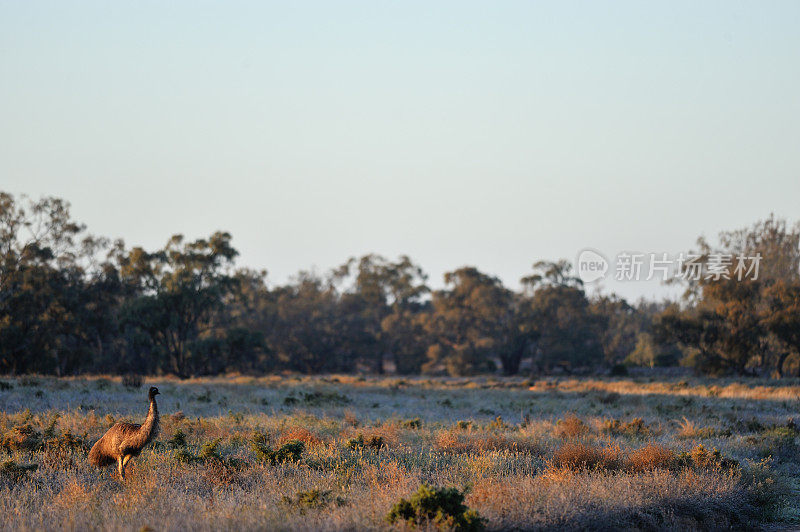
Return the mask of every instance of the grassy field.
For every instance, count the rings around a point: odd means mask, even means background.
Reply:
[[[0,529],[119,529],[123,530],[246,529],[378,529],[410,527],[403,521],[390,525],[385,516],[402,497],[408,499],[420,486],[455,487],[465,492],[465,505],[477,511],[488,529],[662,529],[777,528],[797,522],[800,439],[800,383],[783,381],[607,379],[461,379],[329,377],[233,377],[184,380],[150,378],[139,388],[124,387],[119,378],[47,378],[0,378]],[[97,471],[86,463],[86,450],[116,421],[142,422],[147,409],[147,387],[151,384],[160,387],[161,434],[131,465],[124,483],[115,478],[112,468]]]

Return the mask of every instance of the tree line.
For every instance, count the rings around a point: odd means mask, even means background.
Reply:
[[[705,373],[798,374],[800,364],[800,283],[798,279],[798,230],[773,217],[744,230],[721,234],[719,249],[764,253],[764,276],[754,281],[686,281],[686,295],[678,302],[639,301],[634,305],[615,295],[588,295],[568,260],[536,262],[517,292],[506,287],[498,278],[469,266],[445,273],[443,289],[431,290],[424,270],[405,255],[393,260],[372,254],[352,259],[324,274],[303,271],[284,286],[268,287],[265,272],[236,267],[231,234],[220,232],[192,241],[175,234],[162,249],[150,251],[90,234],[70,216],[68,202],[50,197],[35,200],[0,192],[0,374],[165,373],[182,377],[237,372],[252,374],[282,371],[309,373],[352,372],[465,375],[499,371],[506,375],[585,371],[624,371],[625,365],[662,366],[685,364]],[[717,249],[701,238],[699,254],[705,260]]]

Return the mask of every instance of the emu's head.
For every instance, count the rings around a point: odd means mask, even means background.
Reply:
[[[155,398],[156,395],[160,393],[158,389],[155,387],[151,387],[149,390],[148,396],[151,401]]]

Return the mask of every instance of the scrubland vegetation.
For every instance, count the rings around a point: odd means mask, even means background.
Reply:
[[[650,379],[388,378],[343,376],[318,377],[286,376],[188,379],[151,378],[142,383],[106,378],[5,377],[0,388],[0,529],[121,529],[125,530],[244,529],[505,529],[684,529],[755,528],[796,523],[799,446],[796,421],[800,382],[789,380],[656,380]],[[141,423],[146,410],[146,384],[160,387],[161,435],[129,467],[126,482],[119,482],[112,469],[95,470],[86,463],[86,449],[114,423],[126,419]]]
[[[461,376],[492,373],[538,376],[557,372],[578,374],[625,373],[630,366],[687,366],[702,374],[800,377],[800,226],[772,217],[744,229],[720,233],[718,244],[700,238],[691,265],[674,272],[686,295],[679,301],[640,301],[632,304],[613,294],[588,294],[569,260],[532,261],[533,270],[521,278],[519,291],[506,287],[500,279],[469,265],[444,273],[441,289],[431,287],[424,269],[405,255],[392,260],[373,254],[354,257],[325,273],[301,272],[284,286],[267,283],[266,272],[237,267],[232,235],[223,231],[190,242],[174,234],[161,249],[149,250],[91,235],[70,216],[68,203],[57,198],[27,199],[0,192],[0,374],[42,373],[62,376],[104,373],[197,377],[235,372],[257,375],[287,371],[306,374],[354,373]],[[758,275],[737,276],[734,257],[761,257]]]

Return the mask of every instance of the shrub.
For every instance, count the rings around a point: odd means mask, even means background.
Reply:
[[[731,469],[739,465],[736,461],[722,456],[719,450],[713,448],[709,450],[702,443],[689,451],[681,453],[677,459],[677,463],[682,466],[695,467],[705,469]]]
[[[507,430],[511,427],[504,422],[501,416],[497,416],[495,420],[488,424],[487,429],[491,431],[502,431]]]
[[[688,439],[709,438],[714,435],[714,429],[706,427],[699,427],[693,422],[684,417],[682,422],[679,422],[679,430],[676,436],[681,439]]]
[[[418,417],[412,419],[404,420],[401,424],[402,428],[413,429],[418,429],[422,427],[422,420]]]
[[[332,501],[338,506],[342,506],[346,504],[345,499],[341,497],[331,498],[331,490],[320,490],[315,488],[310,490],[297,492],[295,497],[283,496],[283,502],[287,505],[296,509],[303,515],[309,509],[321,509],[327,507]]]
[[[0,441],[0,447],[10,452],[17,451],[30,451],[38,449],[42,443],[42,437],[41,433],[34,429],[30,423],[26,423],[14,427],[4,435]]]
[[[465,493],[455,488],[435,488],[424,484],[407,500],[403,498],[392,507],[385,520],[393,524],[402,520],[409,526],[422,528],[433,527],[440,529],[448,529],[462,531],[476,531],[485,529],[485,520],[474,510],[469,509],[463,502]]]
[[[193,454],[191,451],[184,447],[178,448],[174,454],[174,455],[178,461],[186,463],[201,463],[215,461],[220,462],[224,461],[222,457],[219,453],[219,446],[222,440],[220,437],[214,440],[206,443],[201,446],[200,451],[197,455]]]
[[[62,452],[67,451],[74,450],[82,452],[86,452],[90,449],[88,443],[86,442],[87,434],[84,433],[83,437],[77,437],[68,429],[61,434],[63,435],[45,440],[42,444],[42,448],[49,451],[58,451]]]
[[[769,520],[779,517],[780,511],[788,501],[787,493],[791,493],[791,489],[782,478],[777,476],[770,470],[768,458],[757,463],[751,464],[743,469],[742,476],[742,482],[745,487],[749,501],[753,506],[759,510],[762,519]]]
[[[189,464],[198,463],[208,466],[205,474],[208,480],[218,484],[230,484],[239,475],[234,475],[247,464],[241,460],[236,458],[224,458],[219,451],[219,447],[223,438],[218,438],[202,445],[198,454],[194,454],[188,449],[184,447],[176,450],[173,456],[180,462]]]
[[[380,450],[385,444],[383,437],[374,435],[365,439],[364,434],[359,434],[357,438],[351,439],[348,441],[347,446],[351,449],[355,450],[365,448],[370,448],[376,450]]]
[[[579,418],[572,413],[565,418],[558,420],[555,433],[562,438],[575,438],[587,434],[590,430],[588,426]]]
[[[54,413],[52,416],[48,425],[45,429],[42,434],[43,439],[50,439],[56,437],[56,429],[58,422],[61,417],[59,413]]]
[[[321,439],[316,434],[302,427],[298,427],[293,429],[286,433],[281,435],[278,442],[280,445],[291,441],[302,441],[307,447],[311,447],[321,444]]]
[[[787,460],[795,461],[800,451],[796,442],[798,432],[792,421],[786,425],[778,425],[767,428],[760,434],[746,437],[749,444],[753,444],[757,449],[760,456],[765,457],[774,457],[782,461]]]
[[[285,443],[275,451],[268,446],[266,437],[263,434],[257,433],[251,438],[251,449],[259,461],[273,465],[285,462],[295,462],[300,460],[305,449],[305,445],[302,441],[292,440]]]
[[[203,444],[201,448],[198,456],[201,460],[205,461],[210,460],[221,460],[222,458],[219,452],[219,446],[222,440],[220,437],[210,442]]]
[[[187,446],[186,435],[181,429],[177,429],[173,435],[166,443],[170,447],[174,449],[183,448]]]
[[[4,381],[0,381],[0,391],[5,391],[13,389],[13,385],[9,383]]]
[[[180,462],[185,463],[194,463],[200,460],[198,457],[185,448],[180,448],[174,453],[174,457]]]
[[[206,403],[210,403],[211,401],[211,391],[207,388],[204,393],[195,395],[194,398],[197,402]]]
[[[198,455],[193,457],[186,449],[179,449],[178,455],[189,456],[188,462],[199,462],[205,465],[206,467],[202,474],[204,479],[209,483],[221,486],[227,486],[238,482],[242,479],[240,473],[246,464],[243,461],[236,458],[224,458],[219,452],[219,446],[222,440],[220,437],[207,443],[202,446]]]
[[[555,451],[552,460],[549,465],[555,468],[564,468],[574,470],[617,470],[621,469],[624,463],[624,457],[622,451],[618,445],[601,448],[579,443],[567,443]]]
[[[604,420],[602,431],[609,434],[633,437],[638,437],[645,436],[649,433],[649,429],[642,418],[635,418],[627,423],[616,419]]]
[[[650,444],[630,453],[627,462],[627,467],[630,471],[639,472],[660,468],[667,469],[674,465],[676,457],[674,453],[669,449],[663,446],[655,444]]]

